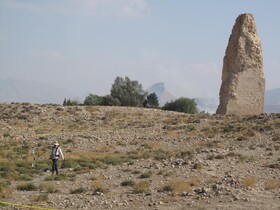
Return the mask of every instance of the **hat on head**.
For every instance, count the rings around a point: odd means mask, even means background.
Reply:
[[[59,145],[58,141],[55,141],[53,145],[58,146]]]

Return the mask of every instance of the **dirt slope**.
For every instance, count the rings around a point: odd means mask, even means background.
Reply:
[[[151,109],[119,107],[65,107],[54,105],[13,104],[0,104],[0,201],[35,206],[52,209],[207,209],[280,209],[279,185],[280,179],[280,114],[238,117],[234,116],[223,116],[202,114],[190,115]],[[48,158],[52,142],[59,141],[66,160],[65,167],[60,169],[60,176],[52,176],[50,170],[51,163]],[[26,207],[10,205],[0,205],[4,209],[27,209]]]

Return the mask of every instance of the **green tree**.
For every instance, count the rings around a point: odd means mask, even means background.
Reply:
[[[63,102],[63,106],[66,106],[67,101],[66,98],[65,98]]]
[[[147,92],[144,91],[141,84],[137,81],[135,80],[131,80],[127,77],[124,78],[120,77],[116,77],[114,83],[111,88],[111,96],[119,101],[121,106],[141,106],[144,101],[146,96],[147,96]]]
[[[147,96],[146,105],[145,107],[150,107],[155,108],[159,107],[159,103],[157,95],[154,93],[152,93]]]
[[[88,95],[84,101],[84,104],[87,105],[103,105],[104,96],[103,98],[103,96],[93,95],[95,94],[90,94],[89,97]]]
[[[107,106],[120,106],[121,104],[119,100],[115,98],[114,99],[111,95],[107,95],[103,97],[102,105]]]
[[[79,101],[74,99],[75,100],[66,99],[68,100],[64,99],[63,106],[76,106],[80,104]]]
[[[162,108],[164,110],[174,111],[187,113],[194,114],[198,112],[197,105],[194,99],[184,98],[186,97],[182,97],[178,99],[177,99],[174,101],[169,102],[165,104]]]

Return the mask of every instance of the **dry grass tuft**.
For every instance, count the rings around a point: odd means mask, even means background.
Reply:
[[[188,182],[190,185],[191,186],[199,186],[200,185],[202,181],[201,182],[201,178],[197,177],[191,177]]]
[[[59,190],[55,188],[54,185],[53,185],[49,183],[43,182],[39,185],[39,188],[40,192],[55,193],[59,192],[57,191]]]
[[[187,192],[192,192],[192,188],[190,183],[186,181],[178,179],[179,180],[172,180],[163,185],[163,188],[162,186],[161,191],[166,191],[164,192],[171,191],[178,193]]]
[[[147,181],[141,181],[137,183],[133,186],[133,193],[148,193],[150,190],[150,183]]]
[[[37,203],[36,202],[48,201],[48,194],[40,194],[33,196],[33,200],[32,198],[33,202]]]
[[[87,106],[86,109],[88,112],[93,113],[99,112],[100,110],[98,107],[94,106]]]
[[[36,191],[38,188],[34,183],[30,182],[25,182],[27,183],[22,183],[17,185],[16,188],[17,190],[22,191]]]
[[[242,185],[245,187],[254,187],[255,186],[257,181],[256,179],[257,178],[252,176],[249,176],[245,177],[242,181]]]
[[[93,194],[105,194],[109,192],[109,189],[105,187],[102,180],[98,179],[94,180],[93,179],[92,184]]]
[[[201,163],[196,163],[193,165],[193,169],[202,169],[203,168],[203,164]]]
[[[274,190],[279,188],[279,182],[277,180],[273,179],[271,179],[267,180],[264,184],[264,188],[267,190]]]
[[[87,189],[83,187],[78,187],[78,188],[70,190],[70,194],[79,194],[87,192]]]
[[[0,187],[0,198],[13,198],[13,189],[9,187],[5,188],[1,189]]]
[[[159,141],[154,141],[149,144],[151,149],[156,150],[163,150],[167,149],[163,146],[161,144]]]

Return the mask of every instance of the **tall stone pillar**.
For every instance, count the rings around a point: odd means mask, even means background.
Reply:
[[[216,112],[218,114],[223,114],[250,115],[263,113],[264,109],[264,105],[265,83],[263,67],[263,61],[261,43],[260,39],[257,33],[255,21],[252,14],[240,14],[237,18],[231,34],[223,61],[222,80],[220,91],[220,103]]]

